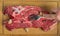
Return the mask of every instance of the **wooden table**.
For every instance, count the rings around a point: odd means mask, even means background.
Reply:
[[[9,36],[12,35],[12,34],[15,35],[15,36],[20,35],[22,36],[24,35],[25,36],[26,35],[26,36],[37,36],[38,35],[38,36],[57,36],[57,25],[55,25],[55,28],[53,30],[49,30],[50,31],[44,32],[44,31],[42,31],[41,29],[38,28],[28,28],[29,29],[29,32],[25,32],[24,29],[21,28],[21,29],[14,29],[13,31],[9,31],[2,25],[2,20],[7,18],[7,17],[3,15],[3,13],[2,12],[4,11],[2,9],[3,7],[2,6],[3,6],[2,0],[0,0],[0,35],[6,35]],[[43,6],[45,8],[49,9],[49,10],[53,8],[57,8],[57,3],[59,0],[47,0],[45,1],[45,0],[43,0],[39,2],[39,0],[37,1],[34,0],[33,1],[31,0],[31,1],[25,0],[25,1],[22,1],[22,0],[4,0],[4,6],[8,6],[8,5],[35,5],[35,6],[39,6],[42,7]],[[46,1],[48,1],[46,2]],[[51,1],[49,2],[49,1]],[[56,1],[56,2],[55,2]]]

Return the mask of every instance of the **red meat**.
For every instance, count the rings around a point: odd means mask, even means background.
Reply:
[[[5,23],[4,23],[7,29],[10,30],[17,28],[31,28],[32,27],[32,23],[23,19],[19,20],[14,19],[10,19],[12,20],[12,23],[9,23],[9,21],[5,21]]]
[[[39,28],[39,27],[45,31],[47,31],[51,29],[50,26],[55,25],[53,24],[57,21],[55,19],[51,19],[43,18],[43,17],[37,20],[32,22],[33,23],[33,27]]]
[[[11,22],[13,23],[9,23],[9,21],[5,21],[5,23],[4,23],[7,29],[10,30],[14,29],[17,28],[15,29],[20,28],[32,28],[30,27],[35,28],[41,28],[45,31],[48,31],[50,29],[50,25],[51,26],[56,22],[55,19],[51,19],[53,20],[45,18],[38,16],[41,14],[39,14],[42,10],[42,8],[34,6],[7,6],[9,7],[5,7],[4,12],[4,14],[7,14],[10,18],[12,21]],[[31,17],[31,15],[32,15],[32,16]]]

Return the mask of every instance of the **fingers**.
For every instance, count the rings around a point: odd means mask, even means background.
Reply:
[[[57,20],[60,21],[60,9],[57,13]]]
[[[52,12],[57,13],[58,9],[59,8],[57,8],[51,9]]]

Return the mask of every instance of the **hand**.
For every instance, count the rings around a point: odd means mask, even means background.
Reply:
[[[57,13],[57,20],[60,21],[60,9]]]
[[[53,9],[52,11],[56,13],[56,18],[59,22],[60,20],[60,10],[58,9]]]

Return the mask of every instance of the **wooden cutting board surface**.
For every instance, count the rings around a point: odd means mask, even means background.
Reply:
[[[28,28],[29,29],[29,32],[25,32],[24,29],[21,28],[21,29],[14,29],[13,31],[8,31],[6,28],[2,26],[2,20],[3,20],[3,18],[6,19],[7,17],[2,14],[3,11],[2,11],[2,7],[3,5],[2,2],[1,2],[2,0],[0,2],[0,34],[6,34],[6,35],[11,35],[12,33],[13,35],[20,35],[21,34],[21,35],[28,35],[29,36],[31,34],[33,36],[33,35],[43,35],[44,34],[44,36],[46,35],[46,36],[48,36],[48,35],[51,36],[51,35],[55,35],[56,36],[57,35],[57,25],[55,25],[55,28],[53,30],[49,30],[49,31],[45,32],[40,29],[40,28]],[[34,6],[41,6],[42,7],[42,6],[48,8],[48,9],[51,9],[51,8],[57,8],[57,2],[39,2],[39,1],[37,1],[36,2],[35,1],[33,2],[33,1],[28,1],[28,2],[27,1],[21,1],[21,0],[4,0],[4,6],[8,6],[9,5],[13,6],[13,5],[34,5]],[[51,1],[51,0],[48,0],[48,1]],[[54,1],[54,0],[53,0]],[[56,1],[56,0],[55,1]]]

